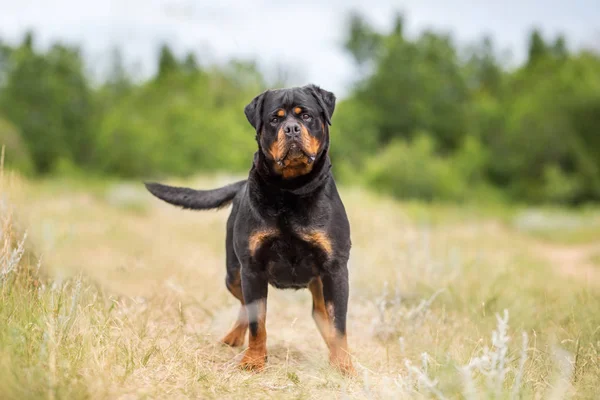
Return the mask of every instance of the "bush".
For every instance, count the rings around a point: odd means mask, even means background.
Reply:
[[[439,200],[462,201],[467,199],[480,198],[484,196],[486,201],[493,201],[498,200],[498,193],[486,184],[483,172],[483,167],[487,161],[488,155],[477,138],[467,135],[462,144],[454,155],[443,157],[435,153],[435,145],[431,136],[421,133],[411,142],[399,140],[394,141],[376,156],[371,158],[367,161],[364,176],[367,185],[380,192],[388,194],[401,199],[419,199],[429,201]]]
[[[349,99],[340,102],[336,109],[333,119],[333,124],[331,128],[331,148],[330,152],[332,160],[336,165],[339,162],[351,162],[356,168],[362,160],[366,154],[371,154],[375,153],[379,145],[379,132],[375,123],[376,117],[374,112],[359,101],[355,99]]]
[[[448,160],[434,155],[434,142],[429,136],[419,135],[411,143],[398,140],[393,142],[378,155],[367,161],[365,172],[365,179],[367,184],[376,190],[400,198],[415,198],[429,201],[438,199],[459,200],[465,197],[467,186],[467,182],[452,165]]]
[[[561,168],[555,165],[547,165],[544,169],[544,174],[542,196],[547,201],[553,203],[568,203],[574,199],[581,189],[581,185],[577,177],[570,176],[564,173]]]

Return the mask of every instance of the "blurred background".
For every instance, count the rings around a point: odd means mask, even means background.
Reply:
[[[30,176],[73,175],[133,178],[181,176],[214,171],[247,172],[255,148],[254,135],[242,109],[258,92],[268,88],[315,83],[339,95],[332,130],[332,156],[338,181],[360,185],[400,198],[501,201],[574,205],[600,201],[600,8],[582,0],[548,6],[545,1],[492,1],[475,6],[469,1],[389,1],[383,0],[296,4],[226,1],[217,3],[186,1],[136,1],[78,2],[72,0],[0,2],[0,142],[6,146],[6,165]]]
[[[307,2],[152,0],[77,1],[73,0],[0,0],[0,173],[0,395],[1,399],[269,398],[327,399],[450,398],[597,399],[600,370],[600,11],[597,0],[546,1],[387,0]],[[157,200],[144,189],[143,179],[208,190],[247,176],[256,147],[255,135],[242,110],[263,89],[315,83],[339,96],[331,127],[333,170],[351,225],[349,343],[360,378],[347,381],[328,367],[327,350],[311,318],[309,292],[269,290],[269,363],[265,374],[243,374],[235,368],[244,348],[226,348],[218,343],[237,316],[239,304],[224,287],[224,235],[229,209],[211,212],[184,211]]]

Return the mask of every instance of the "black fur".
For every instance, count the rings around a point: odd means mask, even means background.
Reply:
[[[193,189],[169,186],[158,183],[145,183],[147,190],[160,199],[166,202],[180,207],[184,209],[197,210],[206,210],[210,209],[221,208],[230,204],[234,197],[245,184],[247,180],[242,180],[218,189],[208,190],[195,190]]]

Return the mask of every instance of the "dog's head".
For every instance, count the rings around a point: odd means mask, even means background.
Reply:
[[[245,108],[245,113],[251,125],[255,128],[260,151],[271,168],[271,170],[285,179],[290,179],[307,174],[311,171],[315,162],[324,154],[329,142],[329,127],[334,110],[336,98],[334,94],[311,84],[306,86],[286,89],[268,90],[257,96]]]

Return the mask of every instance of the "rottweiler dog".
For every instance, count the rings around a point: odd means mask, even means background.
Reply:
[[[268,90],[255,97],[245,108],[245,115],[255,130],[258,147],[247,179],[213,190],[199,190],[168,186],[157,183],[145,183],[148,190],[159,199],[185,209],[202,210],[219,208],[233,204],[226,228],[226,287],[241,303],[237,321],[221,341],[229,346],[242,346],[249,327],[249,345],[240,363],[241,368],[260,371],[264,368],[267,357],[265,322],[266,318],[268,285],[283,289],[308,288],[313,297],[312,315],[320,332],[328,347],[330,363],[344,373],[355,375],[348,348],[346,331],[349,285],[347,264],[351,247],[350,228],[346,213],[331,172],[329,127],[336,103],[336,95],[312,84],[301,87]]]

